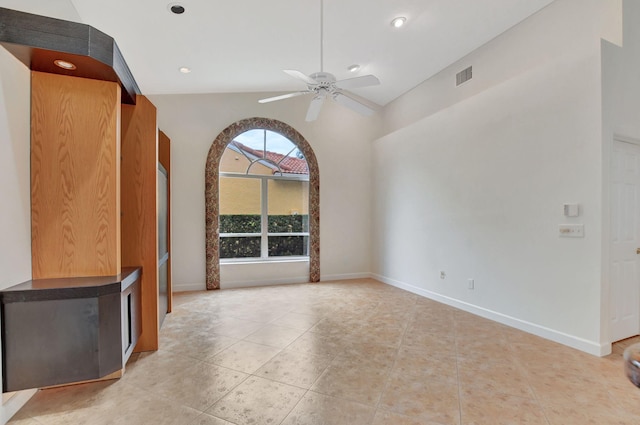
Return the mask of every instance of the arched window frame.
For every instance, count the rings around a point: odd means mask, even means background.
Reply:
[[[213,142],[209,150],[205,169],[206,241],[206,289],[220,289],[219,229],[219,171],[220,161],[227,145],[244,132],[255,129],[269,130],[278,133],[292,141],[303,154],[307,162],[309,171],[309,282],[316,282],[320,281],[319,198],[319,170],[315,155],[311,147],[304,137],[292,127],[280,121],[267,118],[250,118],[235,122],[222,131]]]

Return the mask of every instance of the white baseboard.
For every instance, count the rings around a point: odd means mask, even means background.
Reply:
[[[372,278],[384,283],[465,311],[547,339],[579,350],[597,356],[602,356],[610,354],[611,350],[611,344],[601,344],[555,330],[481,307],[433,292],[419,287],[395,280],[376,274],[372,274]]]
[[[221,289],[231,289],[252,287],[269,286],[277,285],[296,284],[305,283],[309,282],[309,276],[301,276],[297,277],[282,279],[254,280],[237,281],[225,282],[221,282]]]
[[[5,402],[4,402],[0,408],[0,424],[4,425],[27,403],[32,396],[36,394],[37,389],[33,389],[29,390],[19,391],[15,393]]]
[[[323,275],[321,277],[321,281],[323,282],[332,281],[347,280],[360,279],[371,278],[374,276],[368,272],[362,272],[360,273],[341,274]]]
[[[172,287],[172,292],[176,293],[177,292],[185,292],[202,291],[206,290],[206,284],[204,283],[190,283],[188,284],[173,284]]]
[[[276,285],[292,284],[309,283],[309,276],[304,276],[282,279],[252,280],[221,282],[221,289],[232,289],[248,287],[254,287]],[[320,280],[323,282],[329,281],[350,280],[357,279],[372,278],[372,274],[367,272],[363,272],[361,273],[322,275]],[[189,284],[173,284],[173,292],[184,292],[201,291],[206,290],[206,285],[203,283],[193,283]]]

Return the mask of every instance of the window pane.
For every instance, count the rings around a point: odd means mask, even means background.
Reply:
[[[235,172],[260,175],[309,175],[308,165],[303,155],[293,142],[278,133],[267,130],[258,129],[248,131],[237,136],[228,146],[223,155],[219,171],[226,172]]]
[[[249,159],[240,151],[234,148],[233,144],[229,144],[226,148],[221,158],[219,168],[219,172],[235,173],[246,174],[247,170],[251,163]]]
[[[245,132],[235,137],[234,140],[251,149],[255,150],[260,151],[264,150],[265,136],[265,129],[254,129]],[[267,133],[271,133],[270,131]]]
[[[268,180],[268,232],[273,233],[286,233],[290,232],[305,233],[309,232],[308,215],[309,181],[277,180]]]
[[[258,215],[220,215],[220,233],[261,233],[261,217]]]
[[[220,176],[220,233],[261,233],[261,180],[244,178],[235,178]]]
[[[269,257],[290,256],[308,256],[308,236],[269,236],[268,241]]]
[[[261,255],[261,237],[224,237],[220,239],[220,258],[252,258],[254,257],[259,258]]]

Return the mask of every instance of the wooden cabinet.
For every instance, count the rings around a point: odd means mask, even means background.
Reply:
[[[122,370],[126,361],[133,351],[157,350],[158,346],[157,174],[158,152],[156,109],[144,96],[137,96],[137,105],[121,105],[120,87],[117,83],[36,72],[32,72],[32,164],[32,281],[1,293],[3,301],[3,353],[6,361],[4,391],[47,386],[101,378]],[[118,276],[130,267],[136,269],[134,282],[116,290]],[[14,297],[28,285],[30,300],[45,297],[36,304]],[[89,282],[98,282],[91,290]]]
[[[126,266],[142,266],[143,271],[142,282],[143,301],[142,306],[142,333],[136,351],[158,350],[158,334],[159,330],[158,311],[158,257],[157,174],[158,152],[156,110],[155,106],[143,96],[137,96],[136,105],[122,105],[122,215],[122,264]]]
[[[158,350],[158,261],[157,188],[158,134],[155,106],[144,96],[136,95],[136,105],[121,104],[118,83],[36,72],[32,72],[32,235],[33,279],[45,279],[67,277],[109,276],[120,274],[121,267],[142,267],[141,288],[141,334],[135,351]]]
[[[172,284],[171,279],[172,273],[171,242],[171,171],[170,138],[160,130],[158,136],[158,145],[159,167],[160,173],[164,174],[166,184],[164,188],[159,188],[159,196],[164,195],[163,204],[165,210],[159,209],[159,218],[163,218],[162,222],[159,222],[159,240],[163,241],[159,248],[159,275],[165,277],[164,284],[159,283],[160,297],[160,309],[159,314],[161,318],[172,311]],[[163,319],[159,319],[161,325]]]
[[[59,384],[100,377],[113,372],[114,365],[122,369],[124,359],[134,351],[156,350],[158,346],[158,239],[157,196],[158,133],[155,106],[140,91],[113,38],[87,25],[0,8],[0,44],[32,69],[31,151],[32,274],[34,287],[62,279],[67,279],[114,280],[128,267],[142,268],[134,284],[120,292],[100,293],[81,298],[46,300],[50,313],[58,311],[62,321],[27,319],[38,316],[38,307],[17,301],[4,304],[3,315],[19,313],[32,329],[22,328],[41,352],[25,355],[37,358],[28,384],[21,383],[13,370],[3,369],[12,383],[4,390]],[[80,363],[93,348],[98,360],[76,374],[65,374],[62,381],[44,365],[64,352],[70,364]],[[15,339],[7,337],[9,328],[2,320],[4,361],[18,350]],[[56,59],[75,63],[74,69],[61,69],[53,63]],[[54,344],[59,351],[48,350],[37,344],[40,339]],[[33,296],[51,293],[46,290],[29,293]],[[75,344],[80,340],[93,342],[86,346]],[[24,377],[28,368],[17,368]],[[59,341],[46,337],[54,334],[60,337]],[[119,361],[114,362],[115,352],[120,353]],[[20,360],[13,354],[13,365]]]
[[[2,305],[3,387],[4,392],[98,379],[121,372],[132,351],[139,334],[140,314],[140,279],[141,273],[139,268],[125,268],[122,273],[116,276],[73,278],[41,279],[28,281],[0,291],[0,301]]]
[[[121,267],[120,234],[120,88],[117,83],[36,72],[32,72],[31,141],[32,265],[33,279],[65,277],[118,275]]]

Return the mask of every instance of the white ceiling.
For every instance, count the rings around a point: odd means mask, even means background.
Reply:
[[[284,92],[305,89],[305,85],[283,73],[282,69],[298,69],[307,75],[320,70],[320,0],[69,0],[54,0],[75,8],[82,22],[91,25],[115,38],[144,94],[239,92]],[[547,5],[554,0],[324,0],[324,70],[332,73],[339,79],[374,73],[381,81],[381,85],[353,91],[369,100],[384,105]],[[50,14],[52,0],[3,0],[6,8],[17,2],[17,9]],[[399,30],[392,28],[390,22],[396,15],[408,18],[406,26]],[[182,4],[187,10],[181,15],[170,14],[168,4]],[[354,62],[363,68],[354,76],[345,69]],[[183,66],[191,68],[191,74],[181,74],[178,69]]]

